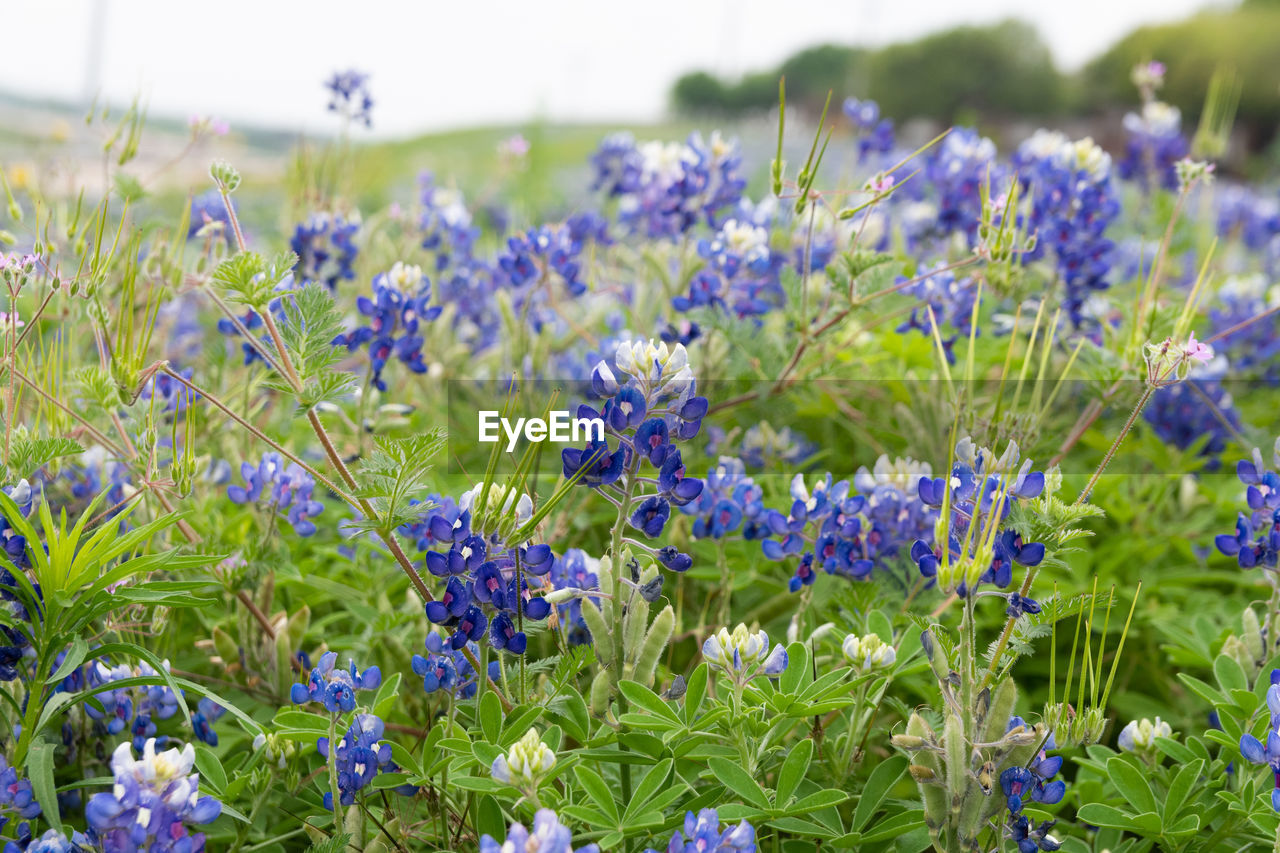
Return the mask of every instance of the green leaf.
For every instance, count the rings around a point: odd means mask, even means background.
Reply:
[[[634,706],[638,707],[679,727],[683,727],[683,723],[668,703],[647,687],[637,682],[626,680],[619,682],[619,688],[624,697]]]
[[[1221,688],[1227,692],[1235,690],[1248,690],[1248,679],[1238,662],[1231,656],[1223,654],[1215,658],[1213,666],[1215,676]]]
[[[856,831],[862,829],[872,817],[877,809],[907,769],[909,762],[905,756],[894,755],[877,765],[863,787],[862,792],[852,818],[851,829]]]
[[[61,681],[82,664],[89,651],[88,645],[82,638],[77,636],[73,640],[66,654],[62,663],[58,668],[44,683],[51,684]]]
[[[1134,830],[1136,825],[1133,819],[1127,814],[1114,807],[1100,803],[1087,803],[1077,811],[1077,819],[1081,822],[1103,827],[1110,827],[1125,830]]]
[[[1166,823],[1172,823],[1176,821],[1178,813],[1184,804],[1191,789],[1203,768],[1204,762],[1199,759],[1186,763],[1179,771],[1170,784],[1163,806],[1160,811],[1162,817]]]
[[[579,785],[596,806],[609,818],[611,826],[617,826],[619,822],[619,813],[613,796],[608,786],[600,775],[583,764],[579,764],[573,769]]]
[[[41,807],[43,815],[56,830],[63,831],[61,823],[54,779],[54,744],[43,740],[36,740],[31,743],[26,759],[26,770],[34,794]]]
[[[686,726],[692,726],[697,717],[698,712],[706,695],[709,673],[708,665],[703,661],[693,672],[689,677],[686,684],[686,691],[683,702],[683,716]]]
[[[477,712],[478,721],[485,738],[492,743],[499,743],[503,727],[503,714],[500,701],[492,691],[485,691],[478,705]]]
[[[761,786],[746,770],[734,762],[723,758],[710,758],[708,764],[717,781],[738,795],[747,803],[767,810],[770,806],[768,798]]]
[[[209,782],[215,793],[220,794],[225,788],[227,784],[227,778],[226,773],[217,755],[205,745],[196,745],[195,750],[195,764],[200,773],[201,780]]]
[[[785,807],[791,800],[799,784],[807,772],[814,750],[814,744],[811,739],[806,738],[797,742],[782,764],[778,772],[774,803],[777,808]]]
[[[1116,756],[1107,761],[1107,770],[1112,783],[1122,795],[1139,813],[1156,812],[1157,806],[1153,791],[1144,773],[1124,757]]]
[[[274,727],[282,734],[322,735],[327,737],[329,728],[329,718],[315,713],[291,708],[286,708],[277,712],[272,722]]]
[[[650,769],[634,790],[631,801],[626,805],[624,816],[624,824],[629,824],[634,817],[651,801],[670,777],[673,766],[672,759],[666,759]]]

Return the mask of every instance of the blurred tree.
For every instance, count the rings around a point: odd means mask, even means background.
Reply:
[[[1084,106],[1095,109],[1116,103],[1134,104],[1138,99],[1129,75],[1134,64],[1154,59],[1167,64],[1166,83],[1159,96],[1184,111],[1184,128],[1191,129],[1199,115],[1212,76],[1219,67],[1234,69],[1241,86],[1236,122],[1247,133],[1249,148],[1258,149],[1275,136],[1280,117],[1280,0],[1247,0],[1239,9],[1203,12],[1183,22],[1137,29],[1087,66],[1083,73]]]
[[[921,116],[952,122],[960,112],[976,112],[983,115],[1050,115],[1061,109],[1063,86],[1049,51],[1033,27],[1024,22],[1011,20],[984,27],[963,26],[928,36],[912,42],[888,46],[872,56],[869,96],[878,101],[884,114],[898,118]]]

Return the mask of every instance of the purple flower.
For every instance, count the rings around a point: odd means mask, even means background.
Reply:
[[[381,685],[381,675],[378,666],[371,667],[362,672],[357,671],[354,661],[350,662],[348,671],[336,667],[337,653],[330,651],[323,655],[317,665],[310,672],[306,684],[296,683],[292,686],[290,695],[294,704],[304,704],[309,701],[319,702],[331,713],[347,713],[355,709],[355,691],[360,690],[375,690]]]

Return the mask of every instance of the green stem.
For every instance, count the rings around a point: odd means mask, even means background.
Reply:
[[[728,564],[724,539],[718,539],[717,544],[717,563],[720,573],[720,584],[719,625],[727,627],[730,614],[730,605],[733,579]]]

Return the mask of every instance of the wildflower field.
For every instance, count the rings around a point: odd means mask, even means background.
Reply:
[[[1117,151],[1046,129],[1005,147],[964,126],[916,143],[872,102],[836,94],[820,117],[780,105],[773,122],[664,138],[610,131],[567,159],[532,131],[472,152],[487,168],[373,185],[386,153],[358,136],[377,115],[369,79],[352,70],[326,83],[339,135],[302,143],[281,174],[261,175],[216,156],[220,122],[193,118],[185,159],[200,181],[154,194],[134,158],[147,131],[141,111],[91,113],[102,159],[79,171],[5,169],[0,214],[2,456],[0,614],[0,845],[11,851],[466,851],[470,853],[909,851],[1223,851],[1280,849],[1280,392],[1280,193],[1220,168],[1231,112],[1214,96],[1197,129],[1161,100],[1162,65],[1141,64]]]

